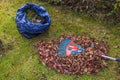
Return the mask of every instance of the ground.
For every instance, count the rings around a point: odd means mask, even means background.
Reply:
[[[9,44],[13,46],[12,47],[11,49],[6,51],[4,56],[0,57],[0,80],[40,80],[43,75],[41,74],[45,74],[47,80],[102,80],[120,80],[120,76],[119,78],[120,72],[119,74],[120,70],[119,66],[120,64],[114,61],[108,61],[109,64],[107,68],[102,69],[98,74],[84,75],[79,75],[81,76],[75,75],[70,75],[57,73],[56,71],[52,70],[51,70],[46,66],[39,62],[39,56],[37,51],[34,47],[33,45],[40,40],[48,40],[55,39],[61,35],[64,34],[72,34],[79,35],[77,34],[88,36],[95,38],[100,41],[105,41],[109,45],[108,49],[109,51],[109,55],[115,57],[119,57],[120,59],[120,48],[119,50],[120,44],[120,29],[119,25],[111,25],[107,23],[103,23],[86,17],[79,14],[77,14],[68,10],[62,10],[61,8],[44,3],[39,0],[0,0],[0,39],[5,43],[11,43]],[[19,7],[25,4],[26,3],[35,3],[39,4],[43,6],[47,9],[51,16],[52,23],[48,32],[40,35],[35,38],[31,39],[26,39],[25,37],[21,36],[17,30],[16,24],[14,20],[15,16],[16,16],[16,12]]]

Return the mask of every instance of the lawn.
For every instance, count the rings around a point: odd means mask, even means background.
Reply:
[[[0,0],[0,39],[6,44],[11,47],[7,48],[10,50],[6,50],[4,54],[0,59],[0,80],[41,80],[41,78],[45,76],[47,80],[120,80],[120,63],[118,63],[114,61],[108,61],[108,67],[105,68],[101,70],[98,74],[84,75],[70,75],[57,73],[56,71],[52,70],[51,70],[46,66],[42,64],[39,60],[39,56],[37,51],[34,47],[33,45],[37,43],[39,40],[43,40],[47,41],[52,39],[56,39],[58,37],[63,34],[68,34],[83,35],[95,38],[100,41],[108,42],[107,43],[108,45],[109,55],[115,57],[119,57],[120,59],[120,48],[119,50],[120,44],[120,25],[111,25],[107,23],[100,22],[84,16],[80,15],[77,14],[68,10],[62,10],[61,8],[44,3],[39,0]],[[52,21],[49,31],[36,37],[37,38],[29,39],[24,38],[26,37],[21,36],[17,30],[16,24],[14,20],[15,16],[16,16],[16,12],[19,7],[25,4],[26,3],[34,3],[39,4],[43,6],[47,9],[50,14]]]

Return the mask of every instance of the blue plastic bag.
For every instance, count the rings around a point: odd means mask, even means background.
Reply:
[[[36,4],[25,4],[25,5],[18,9],[15,20],[17,24],[18,31],[24,36],[27,38],[32,38],[38,35],[47,31],[51,23],[51,20],[49,14],[45,9],[44,7],[43,9],[43,7]],[[26,12],[24,12],[28,9],[30,9],[34,11],[38,14],[38,16],[45,18],[45,21],[42,23],[36,23],[38,24],[33,23],[28,20],[27,20],[26,16]]]

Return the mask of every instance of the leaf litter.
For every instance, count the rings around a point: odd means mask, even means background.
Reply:
[[[98,72],[103,68],[107,66],[107,64],[106,59],[103,58],[98,55],[105,54],[106,56],[108,52],[106,43],[103,43],[98,41],[93,38],[90,38],[85,36],[77,35],[79,36],[69,35],[61,35],[60,37],[54,40],[51,40],[47,42],[45,41],[40,40],[35,46],[38,50],[40,55],[40,61],[44,64],[42,65],[46,65],[52,69],[56,70],[57,72],[69,74],[93,74]],[[80,45],[85,49],[88,49],[90,47],[91,43],[93,43],[95,47],[94,46],[93,53],[92,55],[90,52],[86,52],[73,55],[69,56],[62,57],[58,57],[57,54],[58,46],[63,39],[67,39],[66,38],[73,40],[74,42]]]

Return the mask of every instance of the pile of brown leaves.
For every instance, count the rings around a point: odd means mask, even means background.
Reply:
[[[56,70],[57,71],[61,73],[74,74],[85,74],[83,73],[88,74],[97,73],[100,69],[108,65],[106,64],[108,63],[106,63],[104,58],[100,57],[99,55],[103,54],[107,54],[106,44],[104,43],[99,42],[96,40],[92,38],[87,37],[78,35],[79,36],[74,37],[71,35],[66,36],[64,35],[65,36],[60,36],[59,38],[55,40],[51,40],[47,42],[43,41],[39,41],[36,45],[36,46],[39,51],[40,56],[40,60],[41,60],[43,64],[45,64],[51,68]],[[94,42],[94,46],[95,46],[93,50],[93,54],[89,53],[89,52],[77,54],[69,56],[62,57],[58,57],[57,55],[57,51],[59,43],[64,39],[67,38],[68,38],[72,40],[76,43],[80,45],[85,49],[89,48],[92,42],[93,44]]]

